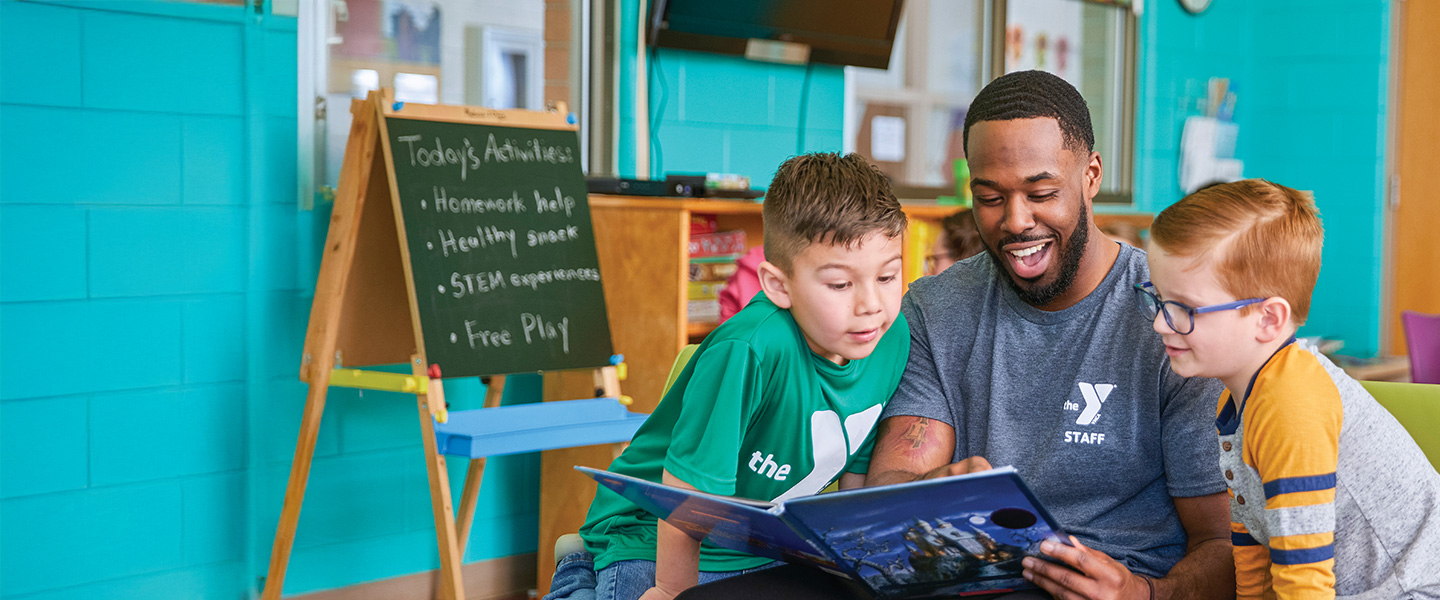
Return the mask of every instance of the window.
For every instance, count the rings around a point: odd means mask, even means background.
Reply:
[[[301,103],[313,97],[314,121],[300,119],[301,148],[309,148],[314,161],[301,174],[302,198],[331,195],[338,179],[351,120],[350,103],[381,87],[393,88],[397,101],[437,103],[537,110],[560,101],[585,124],[589,105],[588,79],[581,67],[588,60],[592,4],[606,5],[604,0],[298,0],[301,62]],[[587,151],[588,129],[581,127],[582,155]],[[307,62],[317,66],[309,72]]]
[[[1133,112],[1127,94],[1133,87],[1133,50],[1129,30],[1135,26],[1128,9],[1111,5],[1075,0],[1009,0],[1006,9],[1005,62],[1007,72],[1032,69],[1044,70],[1061,76],[1079,90],[1089,106],[1097,150],[1104,160],[1105,174],[1099,200],[1128,203],[1132,179],[1130,149],[1133,145]]]
[[[867,157],[900,186],[954,190],[953,159],[964,157],[959,135],[968,103],[983,85],[985,3],[981,0],[913,0],[906,2],[888,70],[847,67],[847,78],[854,95],[847,112],[847,139],[852,140],[853,150]]]
[[[906,3],[889,69],[847,68],[846,148],[866,156],[893,179],[899,194],[913,199],[955,194],[955,161],[964,157],[962,130],[969,103],[986,82],[1001,73],[1038,68],[1054,73],[1075,84],[1089,104],[1098,149],[1105,161],[1106,174],[1098,201],[1130,203],[1134,70],[1134,18],[1129,9],[1116,3],[1081,0],[912,0]]]

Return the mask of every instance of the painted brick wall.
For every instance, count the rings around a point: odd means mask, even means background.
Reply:
[[[755,188],[767,188],[779,163],[801,151],[801,99],[806,67],[755,62],[736,57],[689,51],[661,49],[653,52],[650,83],[653,120],[651,166],[651,178],[663,178],[665,172],[722,172],[749,175]],[[811,67],[808,98],[805,103],[803,151],[840,151],[843,141],[844,69],[823,64]]]
[[[1159,211],[1182,197],[1178,184],[1179,141],[1184,117],[1199,113],[1208,77],[1230,77],[1239,97],[1235,118],[1241,129],[1237,153],[1245,162],[1245,176],[1267,178],[1285,185],[1314,192],[1327,229],[1322,271],[1314,293],[1310,318],[1299,334],[1343,338],[1346,353],[1369,357],[1378,351],[1383,238],[1390,9],[1388,0],[1302,2],[1291,0],[1259,2],[1216,2],[1198,17],[1184,12],[1175,1],[1148,2],[1141,28],[1138,119],[1136,203],[1141,210]]]
[[[242,7],[180,5],[163,12],[94,10],[44,3],[0,1],[0,278],[0,531],[0,594],[7,598],[96,598],[237,597],[246,589],[247,479],[245,332],[249,296],[295,289],[292,250],[289,273],[253,263],[252,230],[269,227],[295,228],[293,167],[281,199],[247,183],[252,159],[287,160],[267,148],[288,143],[293,164],[294,102],[252,96],[246,80],[294,78],[293,66],[254,60],[271,47],[293,47],[294,20],[273,19],[247,26]],[[247,126],[265,132],[289,137],[247,136]]]
[[[296,211],[295,19],[248,15],[245,8],[194,3],[0,0],[0,333],[0,597],[8,599],[240,598],[256,592],[266,569],[305,396],[296,373],[329,212]],[[438,565],[413,397],[339,390],[330,395],[285,591],[292,594],[425,571]],[[538,457],[522,456],[490,460],[466,560],[473,561],[535,550]],[[446,384],[454,409],[478,406],[485,390],[476,380]],[[511,377],[506,402],[538,400],[538,378]],[[456,460],[450,470],[456,490],[466,465]]]
[[[1300,189],[1312,190],[1327,227],[1322,272],[1313,295],[1311,315],[1301,334],[1337,337],[1346,341],[1345,352],[1369,357],[1379,351],[1386,181],[1390,6],[1388,0],[1332,1],[1307,3],[1293,1],[1279,7],[1257,2],[1250,37],[1255,67],[1252,71],[1257,98],[1244,116],[1242,126],[1252,132],[1244,143],[1249,173],[1270,177]]]
[[[661,48],[650,53],[653,63],[647,69],[652,138],[645,146],[659,146],[659,152],[652,150],[649,175],[653,180],[670,173],[726,172],[750,176],[752,188],[767,188],[778,164],[802,151],[840,151],[843,146],[844,75],[843,68],[819,64],[810,68],[802,149],[801,145],[801,95],[806,82],[806,67],[750,61],[742,57]],[[634,86],[623,83],[635,80],[638,0],[627,0],[622,6],[619,167],[623,176],[635,176],[637,143],[633,132],[642,116],[635,115],[633,98]]]

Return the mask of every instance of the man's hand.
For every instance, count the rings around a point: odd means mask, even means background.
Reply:
[[[1138,575],[1132,574],[1126,567],[1102,552],[1084,546],[1074,536],[1070,536],[1073,547],[1047,540],[1041,543],[1041,552],[1063,563],[1059,565],[1032,557],[1026,557],[1023,561],[1023,576],[1052,595],[1056,600],[1108,600],[1115,599],[1148,600],[1150,596],[1150,586]]]
[[[980,472],[993,469],[988,460],[979,456],[972,456],[961,461],[941,466],[926,473],[921,479],[929,479]]]

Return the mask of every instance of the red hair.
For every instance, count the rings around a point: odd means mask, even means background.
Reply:
[[[1213,265],[1222,286],[1237,299],[1279,297],[1290,303],[1293,324],[1302,325],[1306,320],[1314,287],[1320,270],[1324,231],[1312,194],[1259,179],[1249,179],[1206,188],[1190,195],[1158,214],[1150,230],[1151,241],[1167,253],[1206,261]]]

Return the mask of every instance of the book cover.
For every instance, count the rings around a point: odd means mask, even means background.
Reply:
[[[1039,543],[1047,539],[1068,544],[1062,531],[1011,466],[979,473],[893,485],[840,491],[775,503],[706,494],[577,466],[605,486],[694,537],[710,544],[794,563],[805,564],[862,583],[880,598],[919,598],[1034,587],[1020,575],[1024,556],[1040,556]]]

